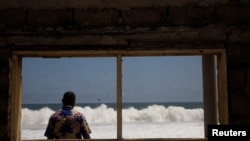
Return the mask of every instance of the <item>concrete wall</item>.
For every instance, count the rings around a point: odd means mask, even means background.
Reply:
[[[11,69],[10,63],[12,52],[16,50],[35,50],[52,49],[56,50],[69,49],[81,50],[94,49],[105,49],[109,50],[116,49],[193,49],[201,48],[214,49],[222,48],[227,50],[227,61],[229,106],[229,124],[250,124],[250,47],[250,2],[247,0],[7,0],[0,0],[0,101],[1,105],[0,110],[0,140],[6,141],[10,140],[8,123],[9,117],[10,80],[9,76]]]

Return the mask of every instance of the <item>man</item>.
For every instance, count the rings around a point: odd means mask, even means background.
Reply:
[[[64,93],[62,101],[63,105],[63,107],[50,116],[48,124],[44,135],[49,139],[82,139],[82,138],[86,139],[90,139],[90,135],[91,131],[83,114],[73,109],[75,105],[75,95],[73,92],[69,91]]]

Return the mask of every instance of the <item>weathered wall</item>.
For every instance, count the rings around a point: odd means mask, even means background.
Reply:
[[[1,48],[0,49],[0,102],[2,106],[1,105],[0,112],[0,131],[1,129],[2,133],[0,133],[0,140],[8,140],[9,137],[7,136],[8,134],[8,129],[7,131],[8,125],[8,108],[9,90],[9,74],[10,70],[9,63],[9,58],[11,54],[9,49]]]
[[[247,0],[7,0],[0,0],[0,101],[1,105],[0,114],[0,140],[6,141],[10,140],[8,132],[8,113],[10,80],[9,75],[11,68],[10,64],[12,51],[17,50],[68,49],[161,49],[215,48],[223,48],[227,50],[227,59],[229,107],[229,124],[250,124],[250,47],[250,2]]]

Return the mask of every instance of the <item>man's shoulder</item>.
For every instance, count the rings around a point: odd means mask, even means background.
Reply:
[[[62,109],[57,110],[56,112],[52,113],[50,117],[55,117],[59,116],[60,112],[61,114]]]
[[[82,113],[75,109],[72,109],[72,111],[73,115],[77,116],[81,116],[84,117],[84,115]]]

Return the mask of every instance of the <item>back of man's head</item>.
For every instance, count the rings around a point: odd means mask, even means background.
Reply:
[[[75,96],[74,92],[70,91],[68,91],[64,93],[63,97],[62,102],[64,106],[74,106],[75,104]]]

